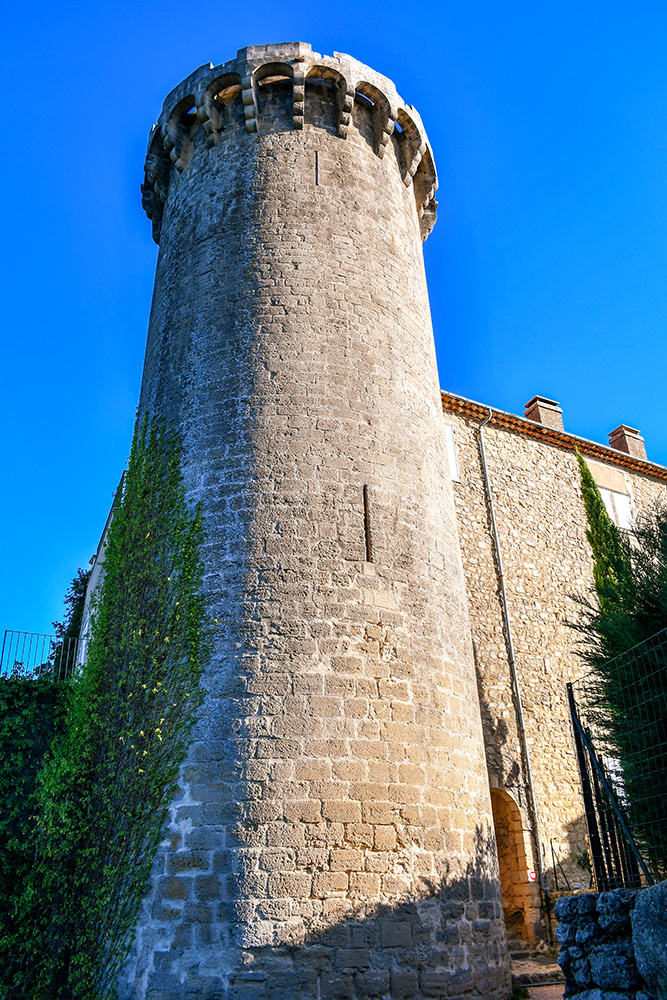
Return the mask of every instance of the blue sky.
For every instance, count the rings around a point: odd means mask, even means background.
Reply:
[[[319,52],[346,51],[392,78],[404,99],[418,107],[430,135],[440,179],[439,221],[425,248],[442,387],[517,413],[535,392],[560,400],[567,430],[606,443],[608,432],[622,422],[642,429],[650,459],[667,465],[666,339],[667,151],[667,7],[664,3],[528,2],[315,3],[189,6],[173,3],[35,3],[6,11],[0,53],[4,238],[2,244],[4,486],[0,522],[2,628],[49,632],[71,577],[93,554],[129,449],[140,379],[156,252],[139,196],[146,136],[168,91],[200,63],[225,61],[244,45],[287,40],[306,40]]]

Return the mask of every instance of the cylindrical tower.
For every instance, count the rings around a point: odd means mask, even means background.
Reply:
[[[160,246],[140,409],[175,425],[183,439],[187,490],[206,518],[205,583],[209,608],[218,625],[202,714],[186,761],[120,993],[125,998],[268,998],[505,996],[509,981],[477,692],[447,458],[421,245],[435,219],[433,159],[419,115],[401,101],[391,82],[346,55],[320,56],[303,43],[248,47],[227,64],[199,68],[168,96],[150,139],[143,192]]]

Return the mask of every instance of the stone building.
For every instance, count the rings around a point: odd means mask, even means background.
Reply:
[[[203,65],[168,95],[149,142],[143,200],[160,246],[139,411],[174,425],[182,437],[187,493],[203,507],[205,583],[209,611],[221,624],[205,679],[206,699],[181,776],[119,993],[124,1000],[332,998],[507,997],[510,986],[504,924],[533,940],[543,933],[540,886],[548,885],[544,853],[553,840],[559,860],[574,879],[586,838],[562,685],[581,671],[567,627],[570,592],[585,590],[592,580],[573,447],[586,452],[619,520],[662,493],[667,472],[634,455],[640,440],[621,428],[613,451],[564,433],[557,406],[537,397],[524,420],[439,391],[421,246],[435,220],[436,171],[423,124],[387,79],[346,55],[320,56],[303,42],[246,48],[222,66]],[[499,551],[506,567],[507,610],[499,581]],[[483,428],[489,488],[480,459],[480,424]],[[498,546],[491,530],[489,497],[496,511]]]
[[[608,448],[564,431],[562,412],[556,402],[537,396],[527,403],[523,418],[445,392],[441,394],[449,447],[449,464],[455,492],[459,539],[465,574],[505,914],[507,926],[531,941],[545,933],[541,889],[563,888],[566,878],[573,889],[589,889],[586,831],[565,686],[587,671],[577,655],[577,635],[568,624],[579,612],[573,596],[593,593],[593,572],[575,448],[585,457],[612,518],[622,530],[630,530],[634,519],[657,502],[667,502],[667,469],[647,461],[643,440],[635,429],[623,425],[610,433]]]

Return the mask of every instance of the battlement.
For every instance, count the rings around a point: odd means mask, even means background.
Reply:
[[[153,223],[153,238],[159,243],[162,216],[173,171],[181,173],[188,167],[197,144],[215,148],[222,133],[242,121],[244,134],[261,136],[276,131],[322,128],[345,141],[352,127],[360,131],[379,159],[392,144],[404,184],[413,187],[422,236],[425,240],[435,223],[437,177],[432,153],[419,113],[400,98],[392,81],[345,54],[335,52],[332,57],[314,53],[308,43],[296,42],[240,48],[235,59],[220,65],[205,64],[193,72],[167,96],[157,123],[150,132],[142,192],[144,209]],[[287,110],[281,119],[270,113],[278,101]]]

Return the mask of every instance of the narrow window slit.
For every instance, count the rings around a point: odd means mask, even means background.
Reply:
[[[319,184],[319,154],[316,150],[315,155],[315,185],[318,186]]]
[[[365,537],[365,557],[367,562],[373,562],[372,553],[370,522],[369,495],[368,486],[364,484],[363,489],[364,519]]]

